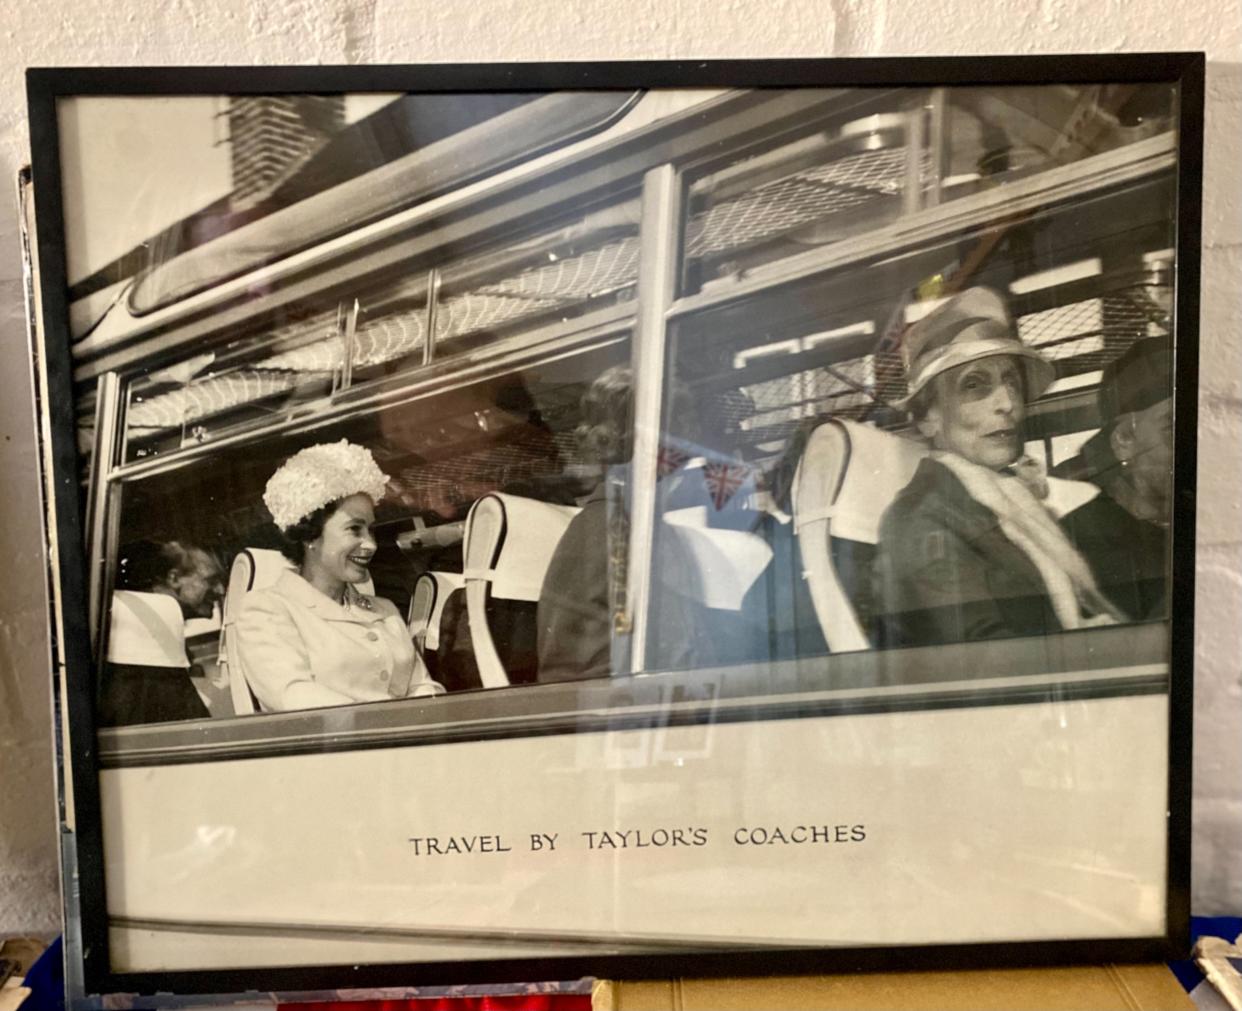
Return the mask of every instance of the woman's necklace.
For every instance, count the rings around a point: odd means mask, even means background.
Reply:
[[[354,607],[370,612],[374,610],[371,600],[366,596],[352,589],[350,584],[345,584],[341,594],[340,605],[346,612],[351,612]]]

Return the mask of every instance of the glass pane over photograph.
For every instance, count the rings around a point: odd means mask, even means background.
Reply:
[[[341,960],[379,963],[687,950],[1143,937],[1164,933],[1178,154],[1177,88],[1169,83],[1046,86],[73,99],[60,104],[76,404],[82,449],[109,912],[117,972],[320,963],[328,936]],[[228,826],[210,869],[184,886],[177,854],[206,825]],[[313,784],[347,839],[321,840],[311,807],[290,795]],[[134,208],[121,194],[135,173],[161,198]],[[138,125],[126,152],[107,139],[119,119]],[[948,833],[966,825],[947,854],[917,844]]]

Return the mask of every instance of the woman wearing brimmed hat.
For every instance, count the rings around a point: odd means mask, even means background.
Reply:
[[[1018,466],[1023,447],[1022,427],[1028,400],[1040,395],[1054,379],[1053,368],[1037,351],[1020,343],[1003,299],[991,289],[975,287],[955,295],[907,331],[904,348],[909,394],[903,402],[933,449],[882,518],[877,565],[880,587],[882,645],[895,646],[1043,634],[1116,620],[1117,613],[1098,591],[1091,571],[1040,500],[1039,481],[1029,481],[1028,467]]]
[[[391,601],[359,592],[354,584],[365,582],[376,545],[372,532],[375,503],[384,495],[386,479],[368,449],[344,441],[307,447],[286,461],[268,481],[263,499],[284,538],[283,552],[298,568],[283,572],[273,586],[247,595],[237,622],[238,648],[252,688],[264,710],[273,711],[321,707],[439,693],[444,689],[424,676],[416,681],[413,645],[404,621]]]

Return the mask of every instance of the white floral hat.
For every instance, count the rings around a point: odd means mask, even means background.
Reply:
[[[339,442],[319,444],[303,449],[288,459],[268,481],[263,498],[277,526],[284,531],[326,504],[360,493],[366,494],[376,503],[383,497],[388,478],[380,469],[369,450],[343,439]]]

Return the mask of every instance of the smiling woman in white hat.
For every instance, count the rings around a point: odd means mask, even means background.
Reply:
[[[296,568],[283,572],[272,587],[247,594],[237,624],[238,648],[252,688],[264,711],[289,710],[436,694],[444,689],[424,676],[416,678],[413,646],[404,621],[391,601],[360,592],[355,585],[365,581],[377,546],[372,532],[375,503],[383,496],[387,479],[366,448],[343,441],[307,447],[286,461],[268,481],[263,499],[285,540],[282,550]]]
[[[1042,634],[1115,620],[1117,613],[1097,590],[1091,571],[1039,499],[1039,483],[1017,475],[1030,470],[1020,465],[1027,402],[1042,394],[1055,376],[1050,362],[1020,341],[1003,298],[991,289],[975,287],[953,296],[907,331],[903,348],[909,394],[902,402],[933,450],[883,516],[878,553],[882,644],[892,646]]]

